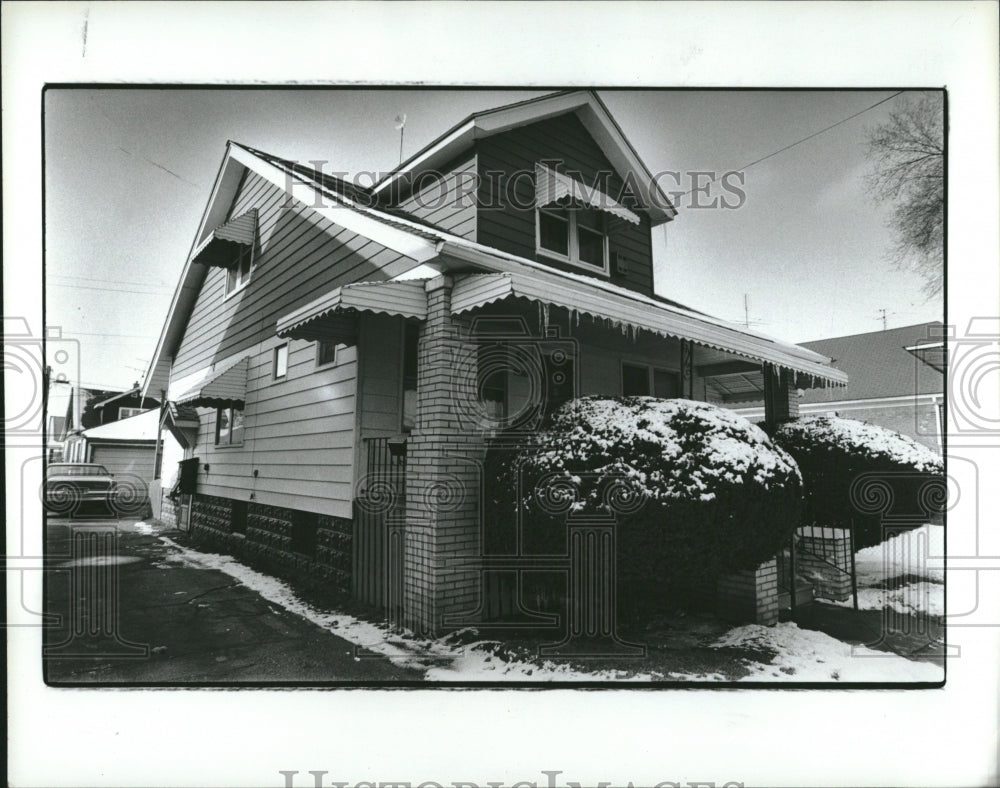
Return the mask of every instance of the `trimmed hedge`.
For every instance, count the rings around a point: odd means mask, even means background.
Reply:
[[[799,465],[804,481],[804,522],[837,527],[854,526],[855,550],[884,542],[883,522],[899,527],[916,527],[939,515],[944,508],[945,488],[943,460],[939,455],[908,437],[882,427],[850,419],[815,416],[784,423],[774,431],[775,442],[791,455]]]
[[[572,401],[554,413],[546,428],[526,443],[509,444],[499,439],[488,449],[486,461],[487,551],[513,551],[520,507],[522,551],[566,555],[568,522],[580,515],[615,514],[619,612],[633,618],[642,613],[682,606],[718,574],[756,566],[774,557],[800,521],[801,478],[793,460],[760,429],[730,411],[702,402],[641,397],[615,398],[589,397]]]

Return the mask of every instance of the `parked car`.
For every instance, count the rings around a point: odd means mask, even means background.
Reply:
[[[110,510],[115,493],[115,478],[103,465],[88,463],[51,463],[47,468],[44,489],[44,502],[46,510],[55,514],[72,515],[87,505]]]

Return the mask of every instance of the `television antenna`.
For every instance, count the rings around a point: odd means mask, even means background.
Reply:
[[[401,113],[395,117],[394,126],[400,133],[399,160],[399,165],[401,165],[403,158],[403,148],[404,130],[407,117],[405,113]]]

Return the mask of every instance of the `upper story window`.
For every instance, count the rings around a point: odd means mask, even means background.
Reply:
[[[606,273],[608,269],[608,244],[604,218],[599,211],[587,208],[568,208],[550,207],[537,209],[537,252],[584,268],[593,269]]]
[[[241,246],[232,266],[227,269],[226,294],[228,295],[240,289],[248,283],[251,275],[253,259],[253,251],[252,247]]]
[[[129,418],[140,414],[144,412],[145,409],[133,407],[120,407],[118,410],[118,419],[124,419]]]
[[[536,208],[536,251],[539,255],[557,259],[578,267],[607,274],[609,269],[609,251],[607,222],[610,215],[634,224],[640,224],[640,217],[597,188],[585,186],[582,182],[539,163],[535,168]]]

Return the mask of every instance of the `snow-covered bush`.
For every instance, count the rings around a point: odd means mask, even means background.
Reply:
[[[566,555],[567,522],[579,516],[613,514],[616,518],[617,591],[626,611],[634,612],[683,602],[684,591],[723,572],[754,567],[774,556],[800,520],[801,478],[794,461],[760,429],[730,411],[702,402],[641,397],[611,398],[589,397],[569,402],[554,413],[546,428],[525,444],[493,444],[486,458],[487,550],[509,550],[515,545],[513,523],[522,522],[521,550]]]
[[[856,549],[867,547],[883,542],[882,519],[897,525],[908,523],[915,528],[939,513],[944,504],[943,460],[939,455],[908,437],[882,427],[850,419],[815,416],[781,424],[774,432],[774,440],[796,460],[803,474],[805,498],[804,520],[830,526],[847,526],[854,522]]]

